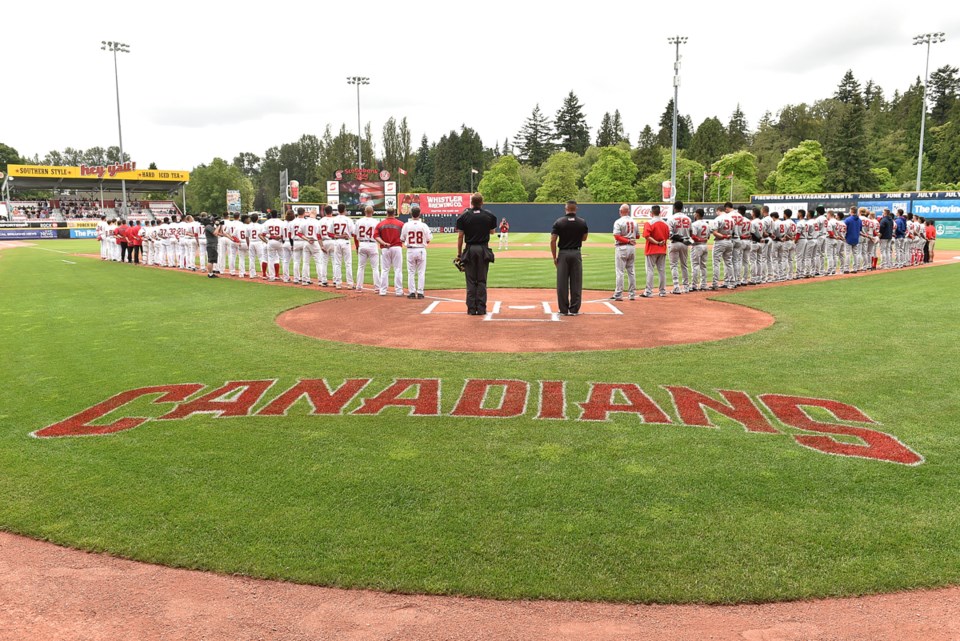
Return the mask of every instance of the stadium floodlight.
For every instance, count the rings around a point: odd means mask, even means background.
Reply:
[[[673,114],[671,169],[671,198],[675,200],[676,188],[677,154],[678,105],[678,90],[680,82],[679,70],[681,58],[679,52],[679,48],[681,44],[687,44],[688,38],[680,35],[667,38],[669,44],[675,45],[676,50],[674,68],[675,72],[673,81],[674,87]]]
[[[361,151],[362,147],[362,137],[360,113],[360,85],[369,85],[370,77],[352,76],[347,76],[347,83],[351,85],[356,85],[357,89],[357,101],[358,123],[358,168],[362,168],[362,155]]]
[[[916,183],[916,191],[920,191],[921,185],[923,155],[925,126],[925,120],[927,108],[927,98],[929,79],[929,71],[930,45],[945,42],[945,32],[933,32],[918,35],[913,38],[913,45],[926,45],[927,49],[926,54],[925,81],[924,79],[920,140],[918,154],[918,165]]]
[[[116,53],[130,53],[130,45],[116,41],[101,41],[101,49],[113,53],[114,66],[118,125],[120,160],[121,165],[124,161],[120,108],[117,57]],[[123,201],[121,211],[126,219],[128,212],[127,196],[125,186],[125,178],[121,177],[122,197]]]

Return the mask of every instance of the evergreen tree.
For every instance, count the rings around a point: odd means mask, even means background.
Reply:
[[[582,110],[583,106],[572,90],[565,99],[561,108],[557,113],[555,119],[556,132],[559,139],[559,145],[566,151],[582,155],[590,144],[589,128]]]
[[[867,149],[867,143],[865,122],[866,112],[859,84],[855,79],[851,71],[847,71],[833,99],[838,103],[835,113],[836,122],[835,130],[826,142],[827,160],[829,168],[825,187],[833,191],[864,191],[873,189],[877,178],[872,174]]]
[[[727,132],[718,118],[712,117],[704,120],[693,135],[688,150],[690,158],[699,162],[705,166],[709,166],[716,160],[728,152],[729,147],[728,142]]]
[[[549,119],[541,113],[538,103],[520,131],[515,138],[515,144],[519,149],[520,156],[522,160],[538,168],[552,153],[555,147],[554,141],[555,135]]]
[[[618,144],[621,142],[626,142],[629,146],[629,138],[625,133],[619,110],[615,110],[614,114],[611,121],[611,127],[613,132],[614,144]]]
[[[747,148],[749,141],[749,132],[748,123],[738,103],[731,117],[727,127],[728,148],[732,151],[737,151]]]
[[[609,112],[605,112],[602,119],[600,128],[598,130],[597,135],[596,146],[601,148],[616,145],[615,133],[613,126],[613,122]]]
[[[632,154],[632,159],[638,169],[638,176],[642,179],[662,169],[663,148],[657,144],[657,138],[654,134],[651,127],[647,124],[638,137],[638,145]]]
[[[848,70],[845,74],[834,96],[834,99],[844,104],[851,104],[857,101],[863,104],[863,97],[860,90],[860,86],[853,75],[852,70]]]
[[[501,156],[511,155],[511,149],[508,138],[505,138],[501,150]]]
[[[672,141],[673,113],[674,103],[671,98],[664,112],[661,117],[659,124],[660,129],[657,135],[657,141],[659,145],[668,149],[672,149]],[[692,126],[689,118],[678,114],[677,127],[677,149],[684,149],[690,144]]]
[[[960,94],[960,79],[957,75],[960,69],[947,65],[937,69],[930,77],[929,95],[931,96],[932,107],[930,112],[931,120],[934,125],[942,125],[947,122],[949,114],[958,100],[958,94]]]
[[[417,152],[416,157],[414,184],[415,188],[423,190],[429,189],[433,181],[433,170],[434,166],[432,154],[433,150],[430,146],[426,135],[424,134],[421,139],[421,144]]]

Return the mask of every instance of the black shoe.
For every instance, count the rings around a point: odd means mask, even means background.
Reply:
[[[415,299],[417,298],[417,294],[415,293],[411,293],[406,297],[409,299]]]
[[[424,299],[424,294],[421,293],[417,293],[416,296],[417,299]]]
[[[215,273],[210,273],[206,276],[209,278],[219,278],[219,276]]]

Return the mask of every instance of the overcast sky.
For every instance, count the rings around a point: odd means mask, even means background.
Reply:
[[[376,141],[387,117],[407,117],[417,143],[424,132],[432,141],[464,123],[478,131],[487,147],[513,138],[536,103],[552,117],[571,88],[584,104],[593,137],[604,112],[619,109],[632,142],[647,123],[654,127],[672,94],[673,50],[665,38],[676,33],[690,37],[682,51],[680,110],[698,123],[715,114],[725,123],[739,102],[753,128],[765,111],[831,95],[848,67],[863,84],[871,78],[890,95],[924,73],[925,47],[911,46],[912,36],[929,31],[946,31],[947,42],[932,46],[931,70],[948,63],[960,67],[960,14],[935,1],[850,3],[818,0],[781,4],[748,0],[737,3],[666,2],[653,5],[602,0],[576,4],[493,0],[483,3],[386,2],[381,0],[335,5],[300,1],[208,4],[200,0],[112,3],[51,1],[5,3],[1,14],[6,64],[0,107],[0,140],[27,155],[65,147],[84,148],[118,143],[112,57],[99,49],[102,39],[129,43],[131,54],[118,54],[124,149],[141,167],[155,161],[161,169],[187,169],[218,156],[230,160],[241,150],[258,153],[307,133],[321,135],[326,123],[356,131],[356,89],[345,82],[348,75],[370,76],[370,85],[361,88],[361,118],[373,126]]]

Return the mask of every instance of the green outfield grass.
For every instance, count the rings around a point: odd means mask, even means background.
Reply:
[[[960,373],[956,333],[960,303],[954,294],[960,265],[737,292],[722,299],[773,313],[777,323],[756,334],[712,343],[620,352],[524,354],[469,354],[389,350],[320,341],[283,331],[273,321],[281,311],[332,296],[317,289],[281,287],[115,264],[57,252],[98,252],[91,241],[64,241],[6,250],[0,256],[0,329],[4,340],[0,416],[0,528],[76,547],[176,566],[337,586],[494,597],[728,603],[870,593],[960,582],[960,431]],[[397,407],[377,416],[310,416],[303,400],[284,418],[194,416],[100,437],[35,439],[30,434],[122,391],[150,385],[278,378],[277,392],[301,378],[327,378],[333,386],[351,377],[372,378],[366,398],[400,378],[440,378],[443,383],[442,411],[450,413],[467,377],[568,381],[568,415],[576,418],[590,382],[633,382],[673,415],[669,396],[660,385],[685,385],[706,393],[724,389],[828,398],[855,405],[926,459],[916,467],[818,453],[792,442],[797,430],[777,424],[783,435],[757,435],[722,417],[719,428],[643,424],[633,415],[614,415],[609,422],[535,420],[535,401],[523,418],[502,420],[410,416]],[[552,287],[554,271],[549,259],[511,259],[503,252],[490,272],[491,286]],[[587,247],[584,287],[611,289],[612,247]],[[462,287],[462,276],[449,265],[455,249],[430,250],[427,288]],[[344,318],[360,332],[418,332],[383,318]],[[145,400],[132,403],[121,416],[155,416],[166,410]],[[511,234],[511,248],[544,241],[544,235]],[[623,336],[657,329],[624,324]],[[691,325],[690,332],[710,338],[712,327]],[[938,249],[960,248],[960,241],[940,241]]]

